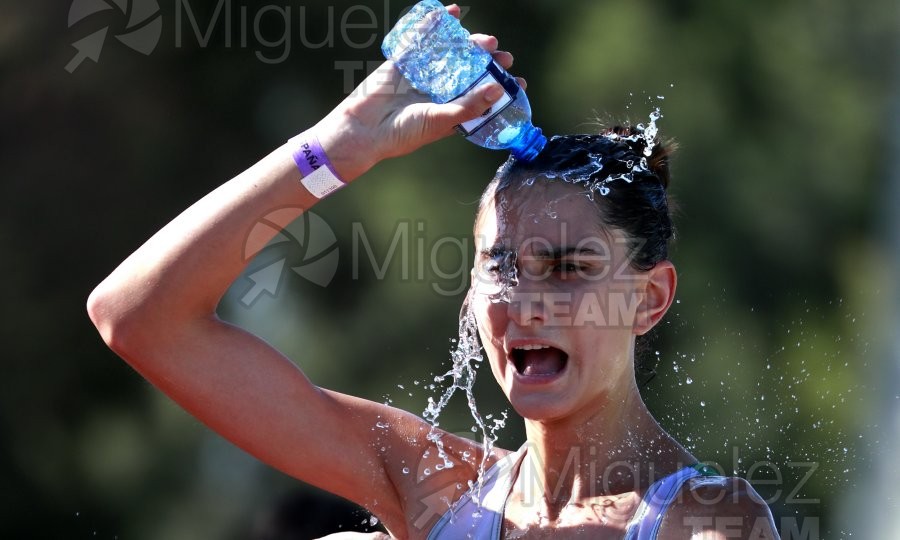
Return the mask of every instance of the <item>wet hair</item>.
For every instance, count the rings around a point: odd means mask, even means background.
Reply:
[[[485,208],[492,204],[501,193],[539,181],[561,181],[584,187],[586,193],[597,205],[599,222],[605,227],[622,231],[626,236],[630,266],[639,271],[647,271],[668,258],[670,241],[674,239],[675,231],[672,219],[672,204],[667,189],[670,181],[669,160],[674,144],[661,142],[656,138],[655,125],[652,132],[643,126],[614,126],[597,134],[554,136],[534,160],[526,163],[511,156],[484,191],[479,206],[476,227]],[[638,384],[644,387],[655,375],[658,358],[648,353],[650,336],[642,336],[637,340],[635,370]]]
[[[631,266],[637,270],[644,271],[651,269],[659,262],[668,259],[669,242],[674,238],[675,232],[670,210],[672,205],[667,190],[670,181],[669,162],[671,143],[665,144],[655,139],[646,142],[643,130],[629,126],[618,126],[605,129],[598,134],[554,136],[533,161],[527,162],[511,157],[498,171],[495,177],[485,190],[480,201],[478,216],[502,193],[512,188],[537,181],[542,177],[550,181],[562,181],[584,187],[597,206],[600,223],[606,227],[622,231],[628,239],[628,254]]]

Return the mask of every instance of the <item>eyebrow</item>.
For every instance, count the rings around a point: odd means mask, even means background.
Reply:
[[[559,259],[573,255],[596,256],[609,256],[590,248],[573,246],[562,246],[555,247],[550,250],[543,249],[535,251],[534,257],[545,259]],[[496,245],[489,248],[480,250],[479,254],[484,257],[496,257],[512,251],[507,247],[502,245]]]
[[[590,248],[571,246],[562,246],[553,248],[550,250],[535,250],[534,256],[539,258],[558,259],[574,255],[599,256],[602,254]]]

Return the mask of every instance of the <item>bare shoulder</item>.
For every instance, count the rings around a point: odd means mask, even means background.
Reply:
[[[737,477],[712,476],[694,478],[686,482],[666,513],[658,535],[659,540],[723,540],[733,538],[760,540],[771,540],[779,538],[771,512],[765,501],[745,479]]]
[[[513,453],[496,447],[485,457],[482,448],[478,442],[447,432],[439,432],[443,450],[442,456],[437,447],[427,436],[430,431],[427,427],[417,429],[415,433],[406,433],[407,437],[425,439],[416,458],[402,462],[390,458],[386,467],[400,498],[405,514],[406,528],[404,537],[411,539],[425,538],[430,530],[458,499],[466,493],[477,479],[482,466],[486,470]]]

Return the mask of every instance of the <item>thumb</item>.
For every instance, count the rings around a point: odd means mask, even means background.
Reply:
[[[504,89],[497,83],[491,83],[478,88],[464,96],[451,102],[435,106],[432,112],[432,119],[436,125],[449,130],[454,126],[481,116],[488,109],[504,95]]]

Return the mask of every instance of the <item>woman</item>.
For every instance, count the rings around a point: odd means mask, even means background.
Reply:
[[[672,302],[677,277],[664,249],[671,233],[665,194],[666,150],[629,132],[555,139],[533,164],[509,163],[488,187],[476,220],[477,259],[469,301],[491,369],[515,409],[525,418],[528,441],[518,452],[496,449],[486,457],[477,443],[444,432],[441,439],[449,467],[435,450],[428,423],[407,412],[314,386],[295,365],[260,339],[215,317],[216,304],[245,267],[242,243],[257,218],[276,208],[293,208],[297,216],[334,188],[334,178],[310,182],[320,171],[300,173],[303,157],[330,159],[330,169],[345,182],[354,181],[380,160],[402,155],[453,133],[453,125],[475,118],[502,95],[499,86],[485,86],[456,102],[435,106],[416,93],[399,91],[401,79],[393,65],[387,62],[306,135],[318,139],[324,154],[298,152],[297,141],[291,141],[193,205],[152,237],[95,289],[88,302],[88,312],[107,344],[141,374],[211,428],[260,459],[290,475],[354,501],[375,513],[395,538],[523,537],[672,538],[777,537],[769,510],[745,481],[702,476],[695,458],[662,430],[641,401],[633,372],[635,339],[657,324]],[[513,60],[491,36],[472,36],[507,69]],[[480,488],[470,491],[483,457],[490,468]]]

